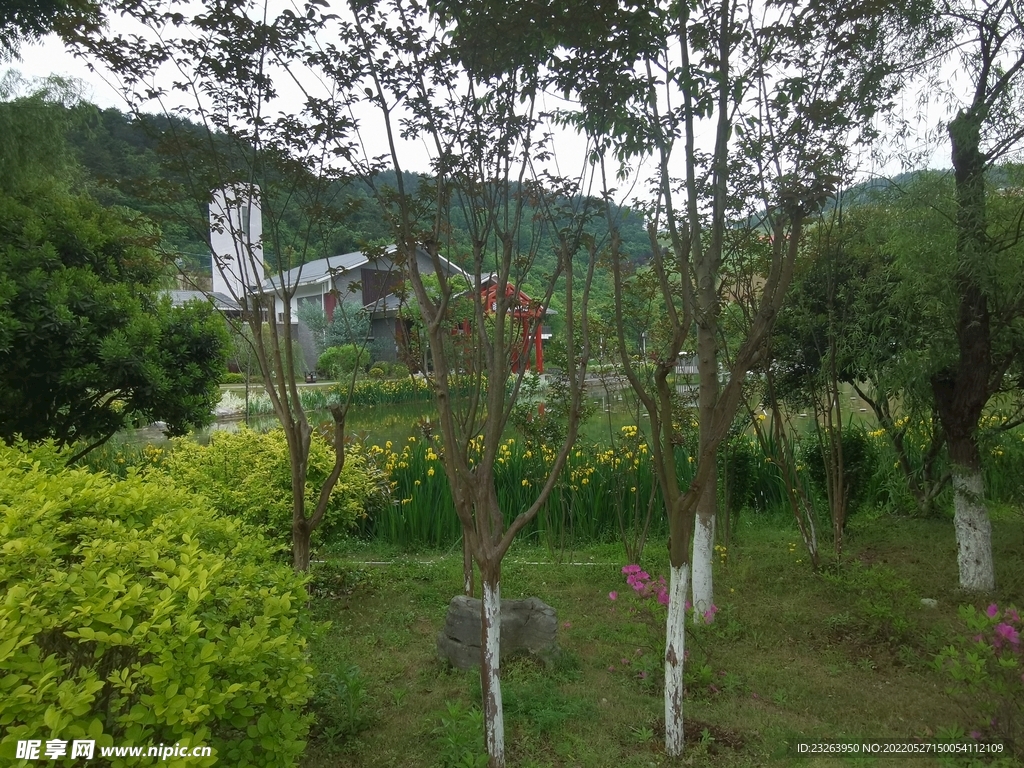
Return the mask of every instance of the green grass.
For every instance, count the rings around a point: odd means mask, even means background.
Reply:
[[[957,606],[967,599],[956,590],[955,546],[951,522],[864,516],[851,522],[843,568],[812,574],[796,535],[781,517],[742,520],[716,570],[716,598],[721,610],[714,624],[688,631],[687,755],[678,763],[669,762],[660,748],[663,733],[661,687],[662,617],[631,601],[621,571],[621,544],[579,548],[569,562],[556,563],[545,547],[519,543],[507,556],[502,575],[502,597],[538,596],[558,610],[563,660],[551,670],[518,659],[502,667],[510,766],[763,766],[897,766],[897,761],[793,759],[783,754],[787,739],[929,738],[947,727],[973,728],[976,703],[945,694],[947,683],[930,662],[958,631]],[[461,584],[461,563],[458,551],[402,556],[396,548],[352,541],[321,566],[313,612],[331,625],[312,645],[312,660],[322,670],[360,670],[358,727],[314,732],[303,762],[305,768],[325,766],[427,768],[455,764],[480,753],[478,675],[448,671],[435,657],[435,642],[449,601]],[[1019,509],[1002,508],[993,523],[999,602],[1019,601],[1024,589],[1024,517]],[[664,551],[655,540],[642,564],[654,576],[666,571]],[[961,765],[921,758],[913,766]],[[939,600],[936,610],[920,605],[925,597]],[[613,604],[607,594],[614,589],[621,595]]]

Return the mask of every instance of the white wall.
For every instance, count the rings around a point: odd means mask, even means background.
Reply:
[[[262,221],[258,186],[241,184],[213,191],[210,207],[211,245],[213,266],[212,283],[213,290],[239,299],[246,293],[245,286],[259,285],[265,277],[263,261]]]

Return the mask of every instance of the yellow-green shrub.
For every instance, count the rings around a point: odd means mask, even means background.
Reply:
[[[174,449],[164,462],[164,467],[178,484],[204,495],[220,512],[240,517],[249,523],[262,526],[277,542],[290,542],[293,512],[290,465],[287,442],[283,430],[277,429],[263,433],[242,429],[236,432],[215,432],[206,447],[185,439],[175,441]],[[313,537],[314,543],[321,542],[333,533],[350,529],[365,513],[365,505],[377,488],[362,452],[357,446],[350,446],[346,454],[345,467],[330,497],[328,509]],[[321,486],[333,467],[333,450],[324,439],[314,434],[310,446],[305,493],[306,515],[311,514],[319,497]]]
[[[273,560],[272,544],[242,521],[221,516],[156,472],[145,477],[133,472],[124,481],[82,469],[62,469],[51,447],[28,453],[0,445],[0,755],[13,762],[18,739],[95,739],[100,746],[211,745],[215,757],[188,760],[188,765],[294,766],[304,747],[310,718],[303,714],[312,675],[304,650],[310,625],[301,609],[306,597],[303,579]],[[137,765],[129,758],[109,758],[108,766]]]

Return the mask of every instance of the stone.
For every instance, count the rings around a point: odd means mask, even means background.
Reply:
[[[500,658],[504,659],[510,656],[526,654],[546,663],[555,657],[558,651],[556,642],[557,616],[554,609],[536,597],[522,600],[501,600]],[[453,598],[449,604],[445,624],[437,639],[437,650],[441,659],[462,670],[467,670],[480,664],[481,656],[481,600],[461,595]]]
[[[934,599],[928,598],[922,598],[920,601],[922,606],[928,608],[933,609],[938,607],[938,601]]]

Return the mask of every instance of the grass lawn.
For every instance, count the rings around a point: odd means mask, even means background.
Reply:
[[[843,568],[815,575],[787,519],[741,519],[715,573],[718,614],[714,623],[688,632],[686,725],[689,745],[681,765],[756,766],[898,765],[907,760],[794,758],[786,753],[786,740],[839,739],[926,739],[956,725],[968,732],[979,721],[977,702],[946,694],[947,679],[931,666],[936,653],[962,631],[956,608],[969,600],[958,593],[953,522],[861,517],[851,520]],[[469,766],[482,751],[478,674],[450,671],[436,658],[435,643],[449,601],[461,586],[461,552],[402,554],[352,541],[318,566],[315,615],[331,625],[313,644],[313,659],[320,672],[318,717],[303,764],[307,767]],[[600,545],[558,556],[524,542],[509,552],[502,573],[503,598],[537,596],[557,609],[562,659],[549,669],[524,658],[502,663],[508,757],[511,766],[635,767],[673,765],[662,753],[663,711],[661,684],[663,617],[660,607],[635,600],[621,573],[622,557],[619,544]],[[1024,515],[1014,508],[993,510],[998,589],[995,601],[1024,607]],[[655,540],[641,564],[655,577],[666,571],[666,549]],[[920,758],[912,766],[969,764]],[[938,608],[923,607],[921,598],[937,599]]]

